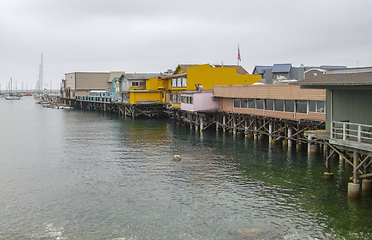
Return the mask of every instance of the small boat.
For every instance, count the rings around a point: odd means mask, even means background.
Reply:
[[[22,97],[18,95],[14,95],[10,94],[4,98],[7,100],[20,100],[21,98]]]
[[[37,104],[45,105],[50,104],[50,102],[46,100],[42,99],[41,100],[34,102]]]
[[[9,94],[4,98],[7,100],[20,100],[22,96],[20,95],[16,95],[12,94],[12,77],[10,80],[10,89]]]

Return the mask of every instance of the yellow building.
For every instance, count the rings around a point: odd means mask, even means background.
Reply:
[[[158,77],[161,82],[162,80],[163,90],[162,98],[161,102],[166,103],[170,103],[174,107],[181,107],[181,96],[180,92],[188,90],[196,90],[197,86],[203,89],[213,89],[213,85],[251,85],[258,82],[261,77],[260,75],[250,75],[243,67],[236,65],[216,65],[205,64],[201,65],[179,65],[172,75]]]
[[[142,104],[157,103],[161,103],[162,91],[162,85],[159,89],[159,81],[158,79],[159,73],[123,73],[119,79],[118,77],[117,84],[118,88],[116,88],[119,96],[119,101],[121,102],[133,104]]]

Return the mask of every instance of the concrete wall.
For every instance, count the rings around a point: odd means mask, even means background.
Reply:
[[[68,73],[66,74],[65,75],[65,84],[66,88],[70,88],[72,90],[76,89],[75,88],[75,73]]]

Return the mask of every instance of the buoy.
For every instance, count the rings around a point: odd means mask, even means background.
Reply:
[[[176,161],[177,162],[181,161],[182,158],[178,155],[174,155],[174,157],[170,160],[172,161]]]

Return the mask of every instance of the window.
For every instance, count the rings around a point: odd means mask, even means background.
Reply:
[[[173,94],[172,97],[172,103],[181,103],[181,99],[182,99],[180,94]]]
[[[248,108],[256,109],[255,108],[255,99],[249,98],[248,101]]]
[[[306,113],[307,115],[307,100],[296,100],[296,112],[299,113]]]
[[[174,77],[172,80],[172,87],[177,87],[177,81]]]
[[[310,100],[309,103],[309,112],[316,112],[317,108],[316,109],[317,101],[313,100]]]
[[[309,102],[309,112],[324,113],[325,113],[325,101],[321,101],[311,100]]]
[[[234,108],[241,108],[241,99],[234,99]]]
[[[325,113],[325,101],[317,101],[317,112],[320,113]]]
[[[273,106],[274,102],[274,100],[270,99],[265,99],[265,110],[274,110]]]
[[[132,82],[132,86],[135,87],[139,86],[139,82]]]
[[[264,100],[262,99],[256,99],[256,109],[264,109]]]
[[[187,87],[187,78],[182,78],[182,87]]]
[[[183,96],[181,97],[182,103],[189,104],[193,104],[193,97],[189,96]]]
[[[274,102],[274,110],[277,111],[284,111],[284,100],[279,99],[275,99]]]
[[[242,99],[241,104],[242,102],[242,106],[240,107],[244,108],[248,108],[248,99]]]
[[[182,85],[182,79],[181,78],[177,78],[177,87],[181,87]]]
[[[294,100],[285,100],[285,112],[294,112]]]

